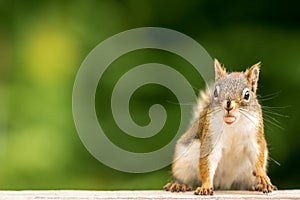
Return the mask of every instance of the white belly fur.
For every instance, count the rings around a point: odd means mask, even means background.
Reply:
[[[219,132],[221,134],[212,153],[213,154],[218,154],[219,160],[212,160],[212,165],[217,165],[215,172],[213,181],[213,185],[218,188],[227,189],[233,186],[242,189],[249,189],[249,187],[253,186],[255,182],[255,178],[252,173],[255,169],[255,163],[257,159],[259,152],[259,147],[257,141],[257,135],[258,127],[259,123],[258,118],[255,113],[251,113],[251,121],[247,118],[241,115],[240,115],[238,120],[236,124],[228,125],[224,124],[222,115],[218,115],[211,119],[211,125],[210,130]],[[223,126],[217,125],[219,123],[223,124]]]

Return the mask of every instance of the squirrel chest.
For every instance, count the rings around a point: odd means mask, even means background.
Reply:
[[[259,153],[259,146],[257,142],[257,135],[259,123],[258,116],[254,113],[245,113],[245,115],[239,115],[239,119],[238,123],[231,125],[227,125],[223,123],[222,115],[211,116],[210,121],[210,125],[209,129],[211,135],[214,135],[213,141],[213,148],[211,154],[216,154],[210,159],[213,163],[215,158],[216,169],[214,177],[214,186],[224,188],[230,188],[233,184],[242,185],[249,185],[255,181],[255,177],[251,173],[255,167],[255,162]],[[252,123],[249,123],[249,118],[250,118]],[[221,123],[224,126],[220,126]]]

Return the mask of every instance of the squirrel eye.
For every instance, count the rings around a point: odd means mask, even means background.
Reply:
[[[250,97],[249,89],[247,88],[245,88],[243,92],[243,98],[247,101],[249,101]]]
[[[218,95],[217,89],[215,89],[214,94],[214,96],[215,98],[219,96]]]
[[[219,94],[219,87],[218,85],[214,91],[214,98],[217,98]]]

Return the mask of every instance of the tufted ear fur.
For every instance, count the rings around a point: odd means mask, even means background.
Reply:
[[[253,65],[253,66],[246,70],[245,75],[246,78],[250,86],[250,88],[249,88],[252,92],[256,93],[257,87],[258,82],[259,78],[260,67],[261,63],[260,62]]]
[[[216,81],[222,77],[226,74],[226,69],[223,67],[221,65],[217,59],[214,59],[215,76],[215,81]]]

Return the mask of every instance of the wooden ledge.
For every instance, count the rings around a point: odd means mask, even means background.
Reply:
[[[275,191],[269,194],[265,194],[257,192],[243,191],[215,191],[214,196],[197,196],[193,194],[193,192],[178,193],[174,193],[157,190],[153,190],[117,191],[91,191],[69,190],[50,190],[48,191],[0,191],[0,199],[120,199],[124,200],[127,199],[213,199],[232,200],[243,199],[247,200],[266,199],[300,199],[300,190],[283,190]]]

